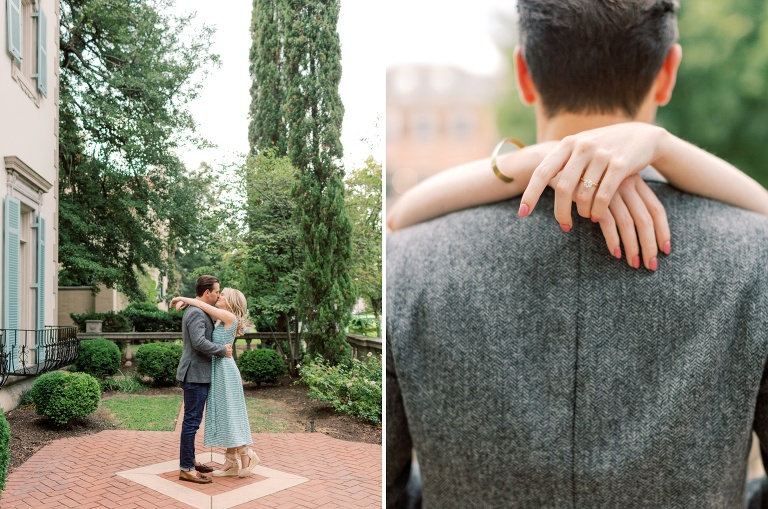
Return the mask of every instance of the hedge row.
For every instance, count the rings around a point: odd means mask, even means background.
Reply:
[[[111,311],[104,313],[85,313],[81,314],[71,313],[70,316],[77,325],[81,333],[85,331],[86,320],[99,320],[103,321],[102,332],[129,332],[133,330],[137,332],[180,332],[183,313],[175,310],[165,311],[158,309],[155,305],[148,303],[132,303],[125,309],[116,313]]]

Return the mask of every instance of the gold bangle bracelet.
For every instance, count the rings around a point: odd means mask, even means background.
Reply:
[[[491,164],[493,171],[497,178],[501,180],[506,183],[510,183],[514,181],[514,179],[503,174],[499,169],[497,165],[497,157],[500,150],[502,146],[506,143],[510,143],[515,145],[520,148],[524,148],[525,146],[521,141],[514,138],[506,138],[501,140],[495,148],[492,154],[491,160]]]

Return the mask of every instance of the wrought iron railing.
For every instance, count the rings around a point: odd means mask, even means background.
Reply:
[[[67,327],[47,326],[43,329],[34,330],[0,329],[0,389],[4,385],[9,376],[35,376],[70,364],[76,360],[78,353],[77,327]]]

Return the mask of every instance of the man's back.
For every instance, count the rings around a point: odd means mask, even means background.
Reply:
[[[200,308],[190,305],[185,311],[182,320],[183,350],[181,359],[177,368],[177,380],[198,383],[210,383],[211,377],[211,355],[223,356],[223,345],[216,345],[210,341],[213,329],[213,323],[208,315]]]
[[[552,193],[546,192],[532,217],[517,218],[518,200],[453,214],[389,237],[387,260],[387,373],[387,463],[388,503],[397,503],[404,478],[398,476],[410,459],[409,432],[420,462],[425,506],[435,508],[466,507],[738,507],[742,496],[750,433],[768,346],[768,218],[683,194],[663,185],[653,185],[671,220],[673,253],[661,259],[659,271],[635,270],[609,256],[598,226],[586,220],[576,221],[570,234],[561,232],[552,216]]]

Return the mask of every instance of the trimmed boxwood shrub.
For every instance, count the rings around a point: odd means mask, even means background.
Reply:
[[[238,356],[237,363],[243,379],[250,382],[259,383],[277,383],[280,377],[286,373],[286,366],[284,360],[274,349],[263,349],[249,350],[244,352]]]
[[[77,359],[71,366],[70,371],[77,371],[83,373],[87,373],[97,378],[104,378],[114,375],[120,368],[120,349],[116,344],[106,339],[98,338],[96,339],[83,339],[80,343],[77,354]]]
[[[182,355],[182,346],[174,343],[159,342],[142,345],[138,350],[136,354],[136,369],[137,373],[151,378],[155,384],[161,385],[166,384],[171,384],[175,382],[177,369],[179,363]]]
[[[54,423],[59,426],[64,426],[77,419],[82,419],[95,411],[98,407],[101,395],[99,383],[96,378],[86,373],[74,373],[59,371],[42,374],[36,381],[32,389],[32,399],[35,405],[37,414],[46,416]]]
[[[82,372],[87,373],[97,378],[102,379],[113,375],[118,372],[120,366],[121,356],[119,347],[113,343],[105,339],[98,338],[80,341],[79,346],[78,358],[71,368],[72,371]]]
[[[10,457],[10,427],[4,415],[4,411],[0,407],[0,492],[3,492],[7,474],[7,469]]]
[[[175,310],[165,311],[158,308],[153,303],[132,303],[125,309],[119,312],[120,314],[131,321],[136,332],[180,332],[183,313]]]

